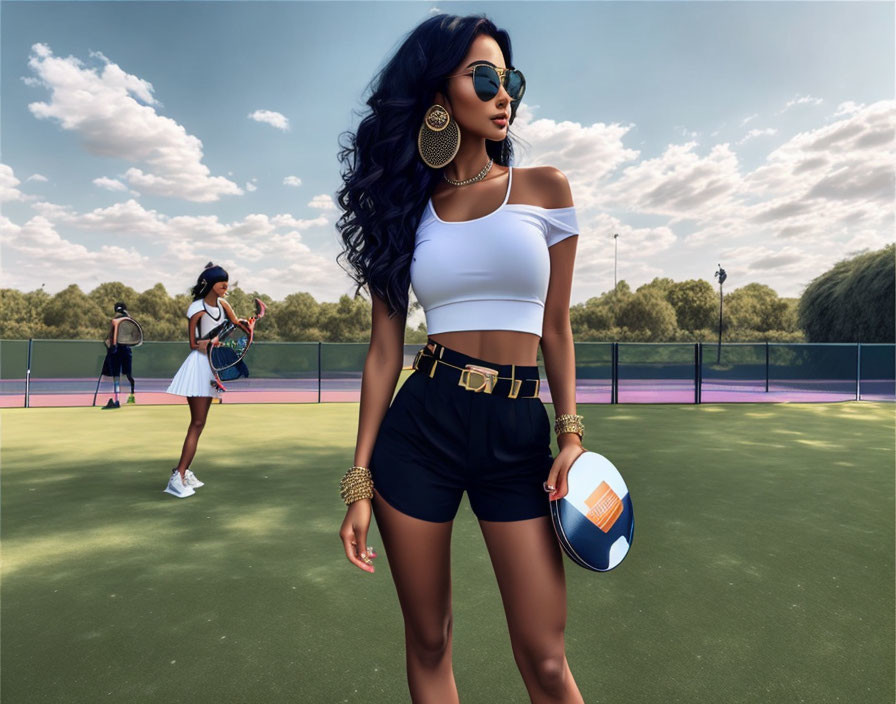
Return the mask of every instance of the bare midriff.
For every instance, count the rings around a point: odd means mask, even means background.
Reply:
[[[535,366],[537,362],[537,352],[540,342],[540,337],[534,334],[509,330],[476,330],[439,333],[427,337],[448,348],[469,356],[498,364],[513,364],[523,366]]]

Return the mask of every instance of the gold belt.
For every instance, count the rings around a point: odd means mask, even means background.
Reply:
[[[507,398],[534,398],[539,396],[540,386],[540,379],[534,379],[535,385],[535,392],[530,396],[518,396],[523,380],[515,378],[515,365],[511,364],[511,377],[500,377],[498,370],[479,365],[469,364],[462,368],[444,361],[432,355],[423,355],[425,348],[421,348],[416,354],[413,364],[414,369],[420,371],[419,363],[422,357],[429,357],[434,361],[428,374],[431,379],[434,375],[438,364],[446,365],[460,371],[458,385],[469,391],[477,392],[492,393],[499,379],[504,379],[511,382]]]

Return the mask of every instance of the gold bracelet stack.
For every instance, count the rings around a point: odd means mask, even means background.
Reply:
[[[570,414],[561,414],[555,418],[554,430],[557,437],[561,434],[570,432],[575,433],[582,439],[584,433],[583,416]]]
[[[353,466],[345,474],[340,483],[340,494],[342,498],[347,505],[359,500],[373,498],[373,483],[370,471],[367,467]]]

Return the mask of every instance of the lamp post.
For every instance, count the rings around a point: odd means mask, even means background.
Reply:
[[[618,242],[619,233],[614,233],[613,238],[614,236],[614,292],[616,291],[617,283],[617,264]]]
[[[722,286],[727,277],[725,270],[724,270],[719,263],[719,268],[714,277],[718,278],[720,289],[720,302],[719,325],[719,337],[717,353],[717,364],[721,363],[720,362],[722,327],[722,307],[723,303]]]

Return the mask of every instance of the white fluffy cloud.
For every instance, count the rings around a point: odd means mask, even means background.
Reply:
[[[283,131],[288,131],[290,126],[288,118],[279,112],[266,110],[256,110],[249,114],[248,118],[255,121],[268,124]]]
[[[8,165],[0,163],[0,202],[23,201],[27,197],[18,188],[21,182],[14,174],[14,170]]]
[[[140,272],[144,274],[150,271],[154,262],[134,249],[115,245],[104,245],[93,249],[67,240],[60,236],[51,221],[41,215],[36,215],[19,227],[7,218],[0,215],[0,239],[5,250],[4,255],[4,284],[28,290],[35,287],[34,281],[50,281],[55,278],[54,292],[75,281],[83,287],[91,288],[105,281],[127,278]],[[9,265],[11,259],[14,266]]]
[[[43,87],[50,91],[49,101],[29,103],[29,109],[37,119],[56,120],[62,129],[77,132],[89,152],[95,155],[120,159],[141,165],[128,168],[125,178],[131,186],[142,192],[200,202],[217,201],[221,196],[243,194],[238,185],[224,177],[211,176],[209,168],[203,164],[202,142],[174,120],[156,113],[158,103],[149,82],[127,73],[98,52],[92,52],[91,57],[104,63],[101,69],[87,67],[77,57],[57,58],[47,45],[34,44],[28,64],[34,74],[29,84]]]
[[[623,140],[633,125],[594,123],[590,125],[535,117],[533,109],[522,103],[513,126],[513,131],[524,141],[519,150],[519,164],[523,166],[534,165],[551,165],[562,169],[570,181],[578,208],[584,211],[600,204],[600,184],[622,164],[637,158],[640,152],[624,146]]]
[[[677,219],[685,219],[710,215],[737,189],[740,179],[737,157],[727,144],[715,145],[705,156],[697,153],[697,143],[692,141],[678,145],[669,145],[661,155],[624,168],[620,176],[600,189],[600,198],[605,207],[662,215]]]
[[[310,207],[322,210],[336,210],[336,205],[331,196],[327,194],[314,195],[311,201],[307,205]]]
[[[781,112],[788,110],[796,106],[809,104],[810,105],[820,105],[823,103],[823,99],[807,95],[804,96],[798,95],[787,102],[784,108]]]
[[[514,129],[529,145],[524,154],[526,164],[555,166],[568,175],[577,206],[582,233],[578,245],[574,291],[612,289],[612,232],[619,232],[620,278],[642,282],[670,271],[709,270],[722,255],[733,281],[763,281],[790,295],[799,295],[796,288],[850,253],[879,248],[893,239],[894,211],[894,140],[896,136],[896,100],[864,105],[846,101],[838,106],[825,125],[797,134],[770,151],[753,171],[746,170],[731,143],[702,145],[693,139],[666,146],[659,154],[638,161],[639,153],[623,144],[631,126],[596,124],[590,126],[535,117],[533,110],[521,107]],[[755,154],[760,135],[780,135],[778,128],[751,129],[743,140]],[[788,105],[820,105],[820,99],[797,95]],[[758,117],[756,113],[743,119],[741,127]],[[645,228],[645,220],[663,223]]]
[[[40,174],[36,173],[29,176],[26,180],[27,183],[32,181],[39,182],[48,182],[48,178]]]
[[[101,177],[93,179],[93,183],[97,186],[104,189],[112,191],[127,191],[128,189],[126,185],[116,179],[105,177]]]
[[[4,217],[0,222],[0,236],[4,250],[4,284],[29,290],[37,279],[46,280],[49,274],[61,284],[57,289],[74,282],[88,289],[104,281],[119,279],[141,290],[161,281],[172,292],[184,290],[210,258],[226,267],[243,288],[261,290],[279,298],[299,290],[309,291],[321,300],[334,300],[348,290],[348,280],[336,262],[336,250],[330,251],[330,222],[324,214],[303,220],[290,214],[251,214],[231,222],[223,222],[216,216],[167,216],[131,200],[81,213],[66,206],[40,201],[31,206],[38,213],[21,226]],[[310,232],[318,239],[326,233],[327,245],[312,248],[304,239]],[[77,242],[85,236],[108,243],[98,247]]]
[[[283,179],[283,185],[294,187],[298,187],[301,186],[302,182],[300,178],[293,175],[289,175]]]
[[[738,144],[742,144],[754,138],[765,136],[771,136],[777,134],[777,128],[766,128],[764,129],[750,129],[745,136],[737,142]]]

